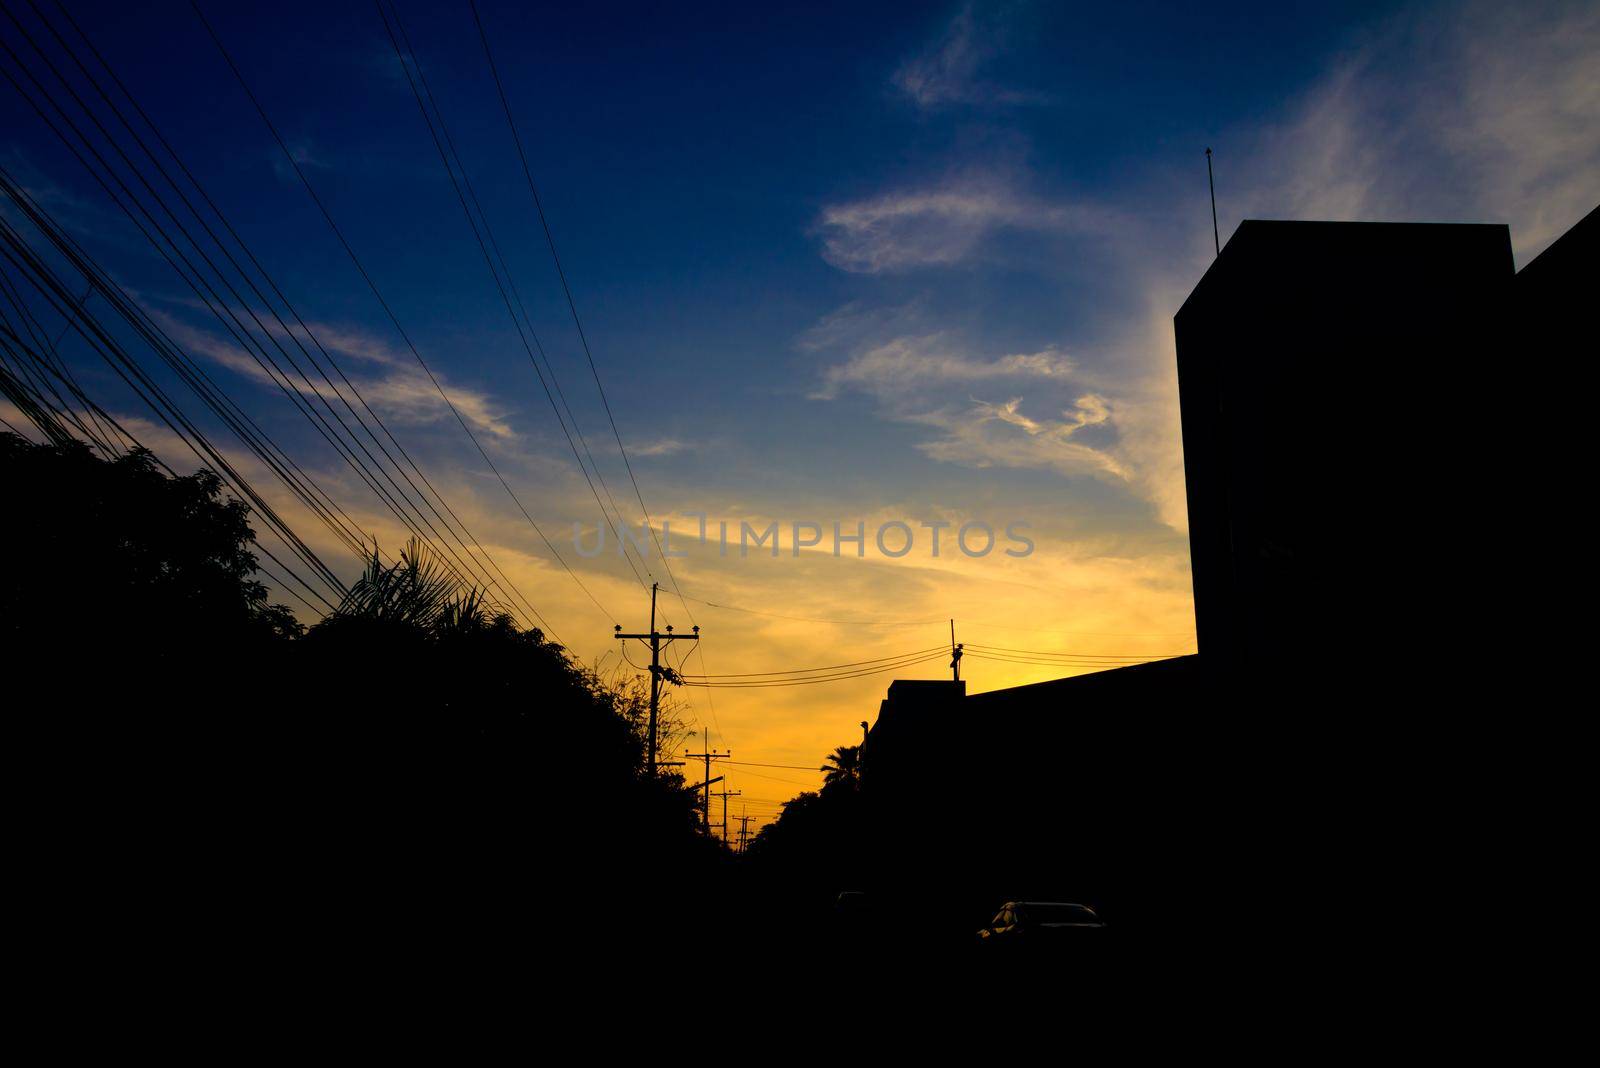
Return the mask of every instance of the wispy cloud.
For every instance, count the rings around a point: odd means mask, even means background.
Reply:
[[[1027,194],[1001,174],[989,173],[955,179],[930,187],[892,192],[871,198],[824,207],[818,222],[824,260],[839,269],[855,273],[880,273],[956,264],[974,257],[993,236],[1024,231],[1105,235],[1115,231],[1120,217],[1105,205],[1055,202]]]
[[[289,153],[294,163],[302,170],[318,169],[325,170],[332,168],[332,164],[320,153],[314,151],[304,140],[289,144]],[[275,174],[283,181],[291,183],[299,183],[294,170],[283,157],[283,153],[275,147],[270,152],[269,161]]]
[[[692,447],[689,443],[673,438],[664,438],[656,440],[627,445],[627,453],[633,457],[656,457],[672,455],[687,450]]]
[[[1265,129],[1239,132],[1223,141],[1237,146],[1219,179],[1227,239],[1227,217],[1354,220],[1507,222],[1519,264],[1528,261],[1596,205],[1600,191],[1600,8],[1562,3],[1508,8],[1482,3],[1395,19],[1376,28]],[[1119,412],[1118,455],[1133,474],[1133,483],[1170,526],[1186,529],[1186,502],[1171,317],[1211,257],[1210,233],[1197,227],[1188,243],[1150,242],[1166,251],[1129,271],[1140,285],[1122,304],[1123,321],[1108,344],[1121,354],[1119,380],[1106,384]]]
[[[904,324],[894,319],[873,318],[852,324],[848,315],[835,314],[802,340],[802,346],[814,350],[844,338],[856,338],[848,358],[823,370],[821,386],[810,395],[816,400],[831,400],[850,390],[874,396],[886,418],[933,429],[937,435],[915,446],[932,459],[974,468],[1007,467],[1125,479],[1130,472],[1111,452],[1116,437],[1111,404],[1102,395],[1086,389],[1074,361],[1059,347],[995,356],[976,355],[953,331],[873,337],[874,332]],[[1004,385],[1015,391],[1003,402],[986,401],[967,392],[985,383]]]
[[[1502,6],[1479,3],[1451,11],[1450,17],[1404,17],[1381,26],[1362,47],[1348,55],[1275,124],[1256,136],[1238,138],[1244,150],[1238,162],[1247,185],[1234,199],[1249,215],[1303,218],[1507,221],[1523,263],[1596,205],[1600,184],[1600,8],[1579,4]]]
[[[947,333],[929,335],[896,337],[858,353],[824,371],[822,386],[811,395],[815,399],[832,399],[844,388],[855,388],[878,394],[922,391],[943,385],[1005,379],[1059,379],[1072,374],[1073,364],[1066,354],[1057,348],[985,359],[962,352]]]
[[[383,340],[356,328],[312,320],[307,325],[317,341],[329,350],[358,360],[395,367],[410,367],[415,362],[410,355],[395,349]]]
[[[984,68],[1001,53],[1004,39],[1002,28],[994,19],[981,19],[969,3],[944,28],[936,40],[916,55],[906,60],[894,73],[891,84],[919,107],[926,109],[963,105],[996,106],[1042,103],[1048,99],[1042,94],[1007,87],[982,78]]]
[[[449,406],[421,368],[402,363],[382,342],[354,329],[313,325],[313,330],[329,349],[385,366],[384,373],[350,378],[367,402],[383,416],[416,426],[450,420]],[[175,340],[189,350],[260,384],[279,389],[276,377],[233,341],[194,326],[175,316],[149,308],[151,314]],[[465,421],[475,429],[505,442],[517,436],[489,396],[476,390],[440,382],[450,401]],[[337,402],[340,394],[300,361],[310,375],[309,381],[291,373],[289,379],[300,391]]]
[[[1195,177],[1152,170],[1101,204],[1065,197],[1019,163],[1000,173],[940,179],[828,207],[819,220],[823,258],[842,270],[877,275],[958,264],[973,269],[1008,258],[1009,245],[1030,234],[1060,235],[1073,242],[1076,261],[1101,264],[1116,282],[1089,321],[1062,325],[1076,355],[1064,376],[1019,377],[1003,403],[955,399],[932,388],[907,388],[964,377],[939,368],[954,346],[934,289],[922,302],[915,330],[895,330],[896,311],[859,302],[817,324],[801,348],[847,350],[850,358],[822,372],[819,398],[853,388],[876,395],[886,418],[933,427],[939,436],[917,445],[928,456],[957,463],[1047,467],[1067,471],[1089,467],[1125,482],[1167,527],[1185,530],[1187,515],[1171,317],[1212,256],[1209,216],[1189,192]],[[1483,3],[1406,14],[1370,27],[1272,121],[1218,135],[1218,188],[1225,240],[1233,219],[1270,218],[1509,222],[1519,263],[1524,263],[1596,205],[1600,173],[1600,8],[1562,2],[1509,8]],[[935,50],[900,69],[896,82],[929,105],[956,100],[989,57],[971,10],[963,10]],[[1088,396],[1104,400],[1106,419],[1098,423],[1066,401]],[[971,363],[970,381],[1005,364],[991,357]],[[1094,337],[1087,351],[1073,339]],[[1083,242],[1086,233],[1115,239]]]
[[[1076,398],[1072,407],[1055,415],[1032,417],[1022,412],[1023,399],[1017,396],[999,404],[975,399],[963,410],[943,410],[907,417],[911,421],[940,429],[940,437],[917,445],[918,449],[933,459],[975,468],[1003,467],[1056,471],[1067,476],[1091,474],[1120,481],[1130,478],[1130,472],[1108,443],[1097,445],[1076,437],[1087,428],[1111,427],[1112,413],[1107,399],[1088,392]]]

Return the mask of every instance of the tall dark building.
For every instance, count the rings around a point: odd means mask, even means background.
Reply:
[[[862,882],[955,907],[1033,894],[1094,902],[1124,930],[1161,931],[1162,961],[1176,945],[1215,937],[1217,945],[1189,957],[1211,968],[1336,948],[1345,931],[1393,921],[1409,935],[1455,923],[1487,894],[1546,893],[1550,858],[1570,855],[1573,836],[1552,814],[1581,812],[1585,777],[1570,710],[1537,689],[1523,648],[1530,635],[1553,642],[1528,602],[1587,581],[1571,545],[1590,432],[1576,367],[1594,346],[1591,290],[1600,274],[1600,208],[1516,275],[1506,226],[1245,221],[1175,317],[1200,655],[969,695],[954,683],[894,682],[869,737],[863,782],[872,841]],[[979,754],[954,775],[945,756],[958,738]]]
[[[1199,649],[1212,665],[1298,663],[1311,654],[1330,662],[1351,650],[1383,656],[1465,623],[1451,608],[1477,579],[1470,572],[1498,486],[1480,447],[1480,428],[1497,417],[1488,372],[1504,328],[1514,274],[1507,226],[1255,221],[1244,221],[1175,317]]]

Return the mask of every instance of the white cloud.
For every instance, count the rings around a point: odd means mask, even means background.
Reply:
[[[843,362],[827,368],[813,399],[830,400],[851,389],[874,396],[887,418],[934,429],[937,435],[915,447],[934,460],[978,468],[1000,467],[1051,470],[1073,475],[1087,474],[1119,480],[1130,477],[1126,467],[1109,448],[1115,437],[1111,404],[1102,394],[1081,390],[1081,378],[1073,361],[1058,347],[991,358],[973,355],[951,334],[943,332],[923,335],[901,335],[882,340],[858,340],[857,351]],[[1022,394],[999,403],[969,397],[963,402],[954,399],[976,384],[990,382],[1031,389],[1030,411],[1057,412],[1038,416],[1025,413]],[[820,325],[823,337],[853,336],[838,314]],[[1100,427],[1099,441],[1084,441],[1075,434]]]
[[[1591,5],[1498,6],[1478,4],[1403,16],[1372,28],[1272,122],[1218,135],[1218,192],[1225,239],[1238,218],[1507,222],[1522,265],[1596,206],[1600,189],[1600,10]],[[822,397],[851,386],[879,395],[888,418],[936,427],[941,436],[918,447],[928,455],[953,462],[1072,470],[1097,465],[1147,501],[1164,524],[1182,532],[1188,524],[1171,318],[1212,258],[1210,223],[1192,168],[1180,175],[1152,173],[1112,203],[1071,203],[1042,189],[1024,170],[928,185],[827,208],[821,219],[825,259],[846,271],[880,273],[997,259],[1004,242],[1024,233],[1113,234],[1117,240],[1079,248],[1079,256],[1097,256],[1130,284],[1103,303],[1100,321],[1072,325],[1096,340],[1092,351],[1076,344],[1076,383],[1106,401],[1111,418],[1097,429],[1094,444],[1060,433],[1078,417],[1045,420],[1052,378],[1031,378],[1015,404],[914,403],[904,382],[955,379],[901,348],[941,334],[935,294],[921,300],[914,330],[887,346],[883,336],[896,311],[855,304],[820,322],[801,347],[854,349],[856,356],[824,373]],[[917,68],[930,101],[975,69],[956,20],[943,64]]]
[[[1529,259],[1595,206],[1600,196],[1600,8],[1570,4],[1502,6],[1476,3],[1450,13],[1390,21],[1325,76],[1279,123],[1252,137],[1241,137],[1235,172],[1246,180],[1233,195],[1234,211],[1256,217],[1424,221],[1508,222],[1521,263]]]
[[[329,350],[361,360],[395,366],[406,366],[415,361],[409,355],[398,352],[382,340],[357,329],[320,322],[309,322],[308,326],[318,341]]]
[[[939,429],[939,437],[917,444],[917,450],[934,460],[967,467],[1009,467],[1021,470],[1050,470],[1067,476],[1092,475],[1114,481],[1126,481],[1132,475],[1111,448],[1073,439],[1082,428],[1109,424],[1110,412],[1103,398],[1086,395],[1057,419],[1036,419],[1022,414],[1020,397],[997,404],[974,400],[971,408],[924,412],[906,420]]]
[[[658,440],[633,444],[627,447],[627,453],[633,457],[654,457],[672,455],[692,448],[689,443],[673,438],[663,438]]]
[[[1600,190],[1600,10],[1570,5],[1506,8],[1480,4],[1388,22],[1376,28],[1361,47],[1345,55],[1274,125],[1222,139],[1239,150],[1219,159],[1219,198],[1225,225],[1230,217],[1344,220],[1507,222],[1519,263],[1525,263],[1595,206]],[[1163,258],[1136,265],[1143,287],[1129,296],[1114,348],[1122,353],[1119,380],[1105,387],[1116,402],[1120,434],[1114,451],[1164,522],[1178,530],[1188,529],[1172,316],[1212,258],[1211,235],[1197,227],[1186,246],[1168,247]]]
[[[893,75],[892,84],[919,107],[926,109],[955,105],[1011,105],[1043,102],[1046,98],[1040,94],[1008,88],[980,79],[982,69],[1001,52],[1001,28],[992,21],[981,23],[970,4],[960,11],[931,46],[904,62]]]
[[[1188,530],[1186,481],[1181,436],[1181,418],[1176,376],[1176,352],[1171,319],[1187,290],[1181,283],[1158,283],[1153,279],[1140,307],[1132,312],[1117,344],[1121,354],[1114,377],[1104,383],[1117,415],[1117,439],[1109,450],[1134,491],[1151,505],[1159,522],[1182,533]]]
[[[989,238],[999,233],[1028,231],[1103,235],[1113,232],[1118,222],[1116,214],[1101,206],[1050,202],[1025,194],[1000,175],[985,173],[929,188],[896,192],[824,208],[818,223],[825,260],[837,268],[854,273],[877,273],[955,264],[971,258]]]
[[[1342,58],[1276,125],[1226,140],[1241,146],[1218,178],[1224,217],[1395,221],[1507,222],[1519,265],[1528,261],[1595,206],[1600,188],[1600,9],[1567,5],[1503,8],[1482,4],[1381,25],[1360,48]],[[1114,452],[1167,525],[1188,529],[1172,316],[1212,258],[1211,235],[1196,227],[1191,239],[1132,271],[1143,283],[1124,305],[1125,321],[1110,346],[1119,353],[1118,380],[1103,385],[1116,402],[1119,436]]]
[[[453,420],[446,402],[421,367],[402,362],[379,341],[356,330],[313,325],[313,330],[329,349],[385,366],[385,372],[376,376],[349,376],[353,385],[381,416],[417,426]],[[153,309],[146,310],[183,347],[262,385],[279,388],[277,378],[234,342],[197,328],[169,314]],[[487,394],[445,382],[441,379],[440,385],[457,411],[474,430],[503,441],[515,440],[516,434]],[[303,357],[296,360],[311,376],[308,380],[291,373],[287,379],[302,391],[338,404],[340,393],[315,374]],[[292,372],[286,361],[279,361],[278,367]]]
[[[1060,379],[1072,374],[1073,364],[1064,352],[1053,347],[1032,353],[1006,355],[993,360],[976,358],[959,351],[950,335],[939,333],[929,335],[896,337],[858,353],[843,363],[826,368],[821,388],[811,396],[815,399],[832,399],[844,388],[856,388],[877,394],[922,392],[942,385],[1000,379]]]
[[[1112,413],[1108,400],[1091,392],[1077,398],[1072,408],[1061,411],[1059,418],[1035,418],[1022,413],[1022,398],[1015,397],[999,404],[974,399],[968,409],[956,411],[942,410],[905,417],[910,421],[937,428],[942,434],[937,438],[916,447],[932,459],[977,468],[1004,467],[1023,469],[1052,470],[1068,476],[1088,474],[1116,481],[1128,480],[1130,473],[1111,447],[1074,439],[1079,432],[1092,427],[1111,427]]]

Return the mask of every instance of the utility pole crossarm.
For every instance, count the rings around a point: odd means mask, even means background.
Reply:
[[[699,626],[694,626],[692,635],[675,635],[670,624],[665,634],[656,630],[656,603],[659,583],[652,583],[650,629],[649,633],[623,633],[621,624],[614,625],[614,637],[620,640],[638,640],[648,642],[651,650],[649,711],[647,745],[647,767],[650,778],[654,779],[658,768],[663,765],[658,760],[658,722],[660,689],[663,679],[674,684],[682,684],[676,672],[661,666],[660,655],[662,645],[678,640],[698,640]],[[680,761],[669,766],[682,766]]]
[[[709,747],[709,728],[703,728],[704,752],[698,754],[685,752],[686,758],[703,759],[705,764],[704,780],[700,785],[708,788],[713,782],[722,781],[723,777],[719,775],[715,780],[711,776],[711,762],[715,759],[725,759],[731,757],[731,750],[719,752]],[[710,822],[709,817],[711,792],[707,788],[703,809],[703,830],[708,836],[710,832]]]

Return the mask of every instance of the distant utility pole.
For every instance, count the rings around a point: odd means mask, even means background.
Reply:
[[[1220,257],[1220,241],[1217,220],[1214,180],[1212,169],[1212,149],[1208,146],[1205,150],[1208,173],[1208,183],[1210,190],[1211,208],[1213,217],[1214,243],[1216,255]]]
[[[964,645],[955,642],[955,631],[953,618],[950,622],[951,634],[951,648],[952,658],[950,666],[953,672],[953,681],[960,682],[960,662],[962,658]]]
[[[741,824],[739,834],[738,853],[743,854],[746,848],[748,837],[748,823],[753,818],[746,814],[741,814],[738,818]]]
[[[656,631],[656,604],[658,583],[651,583],[651,611],[650,632],[646,634],[621,634],[621,624],[614,625],[615,637],[619,640],[639,640],[648,641],[652,655],[649,671],[651,679],[647,744],[647,764],[649,776],[654,779],[657,766],[657,726],[660,689],[663,681],[678,685],[682,682],[677,673],[670,668],[663,668],[660,663],[660,652],[662,644],[680,640],[698,640],[699,626],[693,626],[693,636],[674,635],[672,626],[667,626],[665,635]]]
[[[742,790],[725,791],[710,796],[717,796],[722,798],[723,805],[722,820],[722,838],[725,845],[730,844],[729,839],[727,805],[729,796],[738,796],[742,795]]]
[[[731,757],[731,750],[719,752],[709,747],[709,729],[705,728],[703,734],[704,752],[697,754],[685,752],[685,756],[692,759],[703,759],[705,763],[705,779],[699,787],[705,789],[703,816],[703,828],[709,836],[710,830],[709,813],[711,793],[708,786],[723,779],[719,775],[715,780],[711,776],[711,762],[715,759],[725,759]]]

